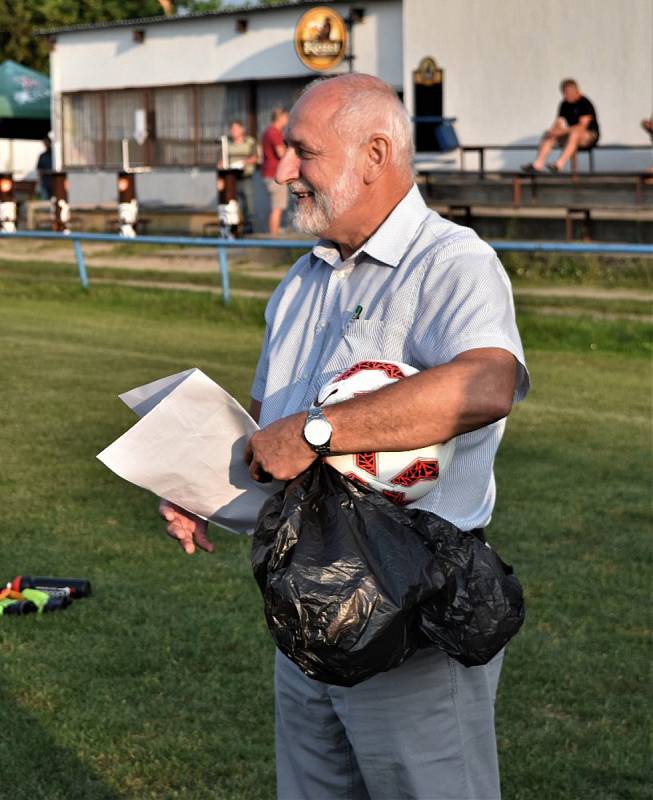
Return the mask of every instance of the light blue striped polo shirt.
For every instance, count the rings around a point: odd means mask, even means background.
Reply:
[[[448,362],[461,353],[474,348],[493,347],[510,351],[520,363],[515,402],[521,400],[529,389],[529,378],[516,321],[510,282],[495,252],[471,230],[446,220],[427,207],[415,185],[367,242],[343,262],[335,245],[323,239],[295,263],[269,300],[265,314],[267,329],[252,389],[253,398],[262,402],[260,426],[309,407],[323,385],[356,362],[365,359],[386,359],[407,363],[421,370]],[[489,523],[496,496],[493,462],[505,428],[505,419],[456,438],[455,456],[434,489],[411,506],[433,511],[466,531]],[[359,304],[363,309],[359,319],[352,319]],[[404,409],[396,408],[398,418]]]

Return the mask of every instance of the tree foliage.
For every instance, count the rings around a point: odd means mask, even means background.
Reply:
[[[36,35],[37,31],[54,27],[115,21],[119,20],[144,18],[163,15],[162,4],[157,0],[0,0],[0,63],[8,59],[45,73],[49,73],[49,47],[46,37]],[[173,0],[172,6],[179,11],[191,12],[216,11],[222,6],[222,0]],[[289,0],[259,0],[260,5],[275,5]],[[233,5],[240,5],[239,0],[234,0]]]
[[[162,10],[158,0],[0,0],[0,62],[10,59],[42,72],[49,72],[49,50],[46,38],[37,36],[36,31],[53,27],[81,24],[91,24],[116,20],[139,18],[162,15]]]

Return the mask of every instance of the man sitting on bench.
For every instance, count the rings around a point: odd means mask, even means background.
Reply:
[[[579,149],[589,150],[597,144],[599,137],[599,128],[596,113],[593,105],[589,99],[581,94],[577,82],[572,79],[565,79],[559,86],[564,98],[559,106],[557,116],[551,128],[545,132],[540,143],[536,161],[522,166],[522,171],[533,174],[540,172],[545,168],[547,157],[556,146],[562,147],[562,152],[555,162],[546,167],[553,173],[559,173],[566,163]]]

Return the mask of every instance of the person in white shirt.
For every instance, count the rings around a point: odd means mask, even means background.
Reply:
[[[296,196],[295,227],[322,238],[293,266],[267,305],[265,338],[252,390],[252,412],[262,427],[249,441],[248,456],[252,476],[289,480],[304,471],[319,454],[411,449],[456,438],[455,457],[436,488],[413,506],[435,512],[469,532],[484,527],[490,520],[496,493],[492,466],[512,404],[526,396],[529,379],[515,318],[510,283],[494,251],[471,231],[444,220],[426,207],[413,181],[411,123],[393,89],[373,76],[350,74],[311,84],[292,109],[286,133],[287,148],[276,171],[276,180]],[[399,800],[496,800],[500,794],[494,726],[494,700],[503,654],[484,667],[464,668],[437,649],[419,651],[400,666],[347,689],[309,679],[281,653],[276,654],[276,708],[277,789],[280,800]],[[307,412],[322,386],[353,363],[365,359],[390,359],[412,364],[421,372],[376,392],[322,409],[324,441],[314,441],[306,432]],[[170,534],[190,553],[198,546],[211,550],[203,522],[166,503],[160,506]]]

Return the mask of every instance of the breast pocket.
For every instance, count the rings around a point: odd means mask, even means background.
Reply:
[[[406,332],[401,326],[380,320],[349,320],[344,323],[339,336],[333,343],[330,355],[323,367],[323,373],[326,378],[330,379],[359,361],[368,360],[383,360],[404,361],[406,350]]]

